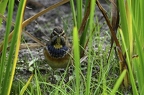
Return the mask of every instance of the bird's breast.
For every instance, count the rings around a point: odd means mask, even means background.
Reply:
[[[68,53],[68,48],[67,47],[63,47],[63,49],[58,49],[60,50],[56,49],[52,48],[54,47],[49,46],[46,48],[44,48],[44,53],[46,60],[47,58],[48,63],[53,69],[56,68],[66,68],[69,62],[70,58],[69,51]]]

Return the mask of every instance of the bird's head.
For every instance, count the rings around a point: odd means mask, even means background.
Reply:
[[[51,45],[55,47],[54,48],[58,49],[63,47],[64,45],[65,47],[66,41],[66,36],[64,31],[61,27],[57,27],[53,29],[53,33],[52,31],[50,38],[51,40]]]

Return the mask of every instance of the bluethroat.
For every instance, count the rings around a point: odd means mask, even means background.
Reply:
[[[43,53],[44,51],[45,60],[46,58],[47,62],[52,69],[62,68],[66,68],[68,66],[70,58],[70,47],[67,37],[66,39],[66,35],[64,31],[61,27],[57,27],[53,29],[53,31],[50,36],[50,40],[47,42],[46,47],[45,46]]]

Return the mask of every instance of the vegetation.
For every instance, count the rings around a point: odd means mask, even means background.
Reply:
[[[144,92],[143,88],[144,73],[143,75],[144,62],[143,49],[144,43],[142,42],[144,38],[143,35],[144,28],[143,27],[143,20],[144,15],[143,8],[144,0],[138,0],[137,1],[131,0],[112,0],[111,5],[113,5],[114,10],[120,14],[115,17],[113,14],[110,18],[110,12],[106,12],[101,5],[98,0],[76,0],[75,4],[73,0],[63,0],[41,11],[35,15],[24,21],[23,20],[24,12],[27,0],[20,0],[17,14],[15,23],[12,23],[12,18],[14,6],[14,0],[0,0],[0,6],[4,6],[0,10],[0,22],[5,19],[6,23],[6,29],[4,39],[0,44],[0,94],[3,95],[10,95],[8,94],[17,95],[17,94],[24,95],[43,95],[47,94],[74,95],[100,95],[98,94],[107,95],[114,95],[116,94],[121,95],[125,94],[136,95],[142,95]],[[71,55],[72,59],[73,59],[72,64],[73,69],[69,77],[67,74],[70,68],[68,68],[62,73],[57,73],[54,75],[56,79],[56,83],[52,84],[49,78],[51,78],[52,70],[51,68],[47,68],[48,72],[43,75],[37,67],[44,62],[39,61],[35,61],[35,57],[32,61],[32,66],[29,62],[29,69],[30,73],[25,78],[24,75],[19,75],[22,76],[15,79],[13,78],[18,76],[15,72],[17,68],[18,64],[17,65],[18,55],[21,43],[22,31],[30,22],[34,20],[40,16],[53,9],[66,3],[70,2],[73,18],[73,27],[70,27],[73,31],[72,35],[73,39],[72,47],[73,51]],[[100,23],[98,17],[95,17],[96,12],[95,7],[98,6],[105,19],[106,24],[109,28],[109,31],[104,32],[104,37],[101,36],[101,27],[104,27]],[[41,46],[46,46],[31,35],[28,35]],[[4,16],[4,12],[6,9],[6,5],[8,7],[8,11],[6,19]],[[14,25],[14,29],[11,33],[11,25]],[[113,39],[109,43],[110,37]],[[111,47],[113,43],[115,48]],[[66,81],[66,77],[70,78]],[[24,33],[28,33],[25,30]],[[115,22],[118,20],[119,23]],[[8,48],[10,44],[10,48]]]

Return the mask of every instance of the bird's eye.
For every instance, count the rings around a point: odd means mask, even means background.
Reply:
[[[57,31],[54,30],[52,34],[57,35],[58,34]]]
[[[63,36],[65,36],[65,32],[63,30],[60,35]]]
[[[62,36],[66,35],[65,34],[64,31],[61,35]]]

